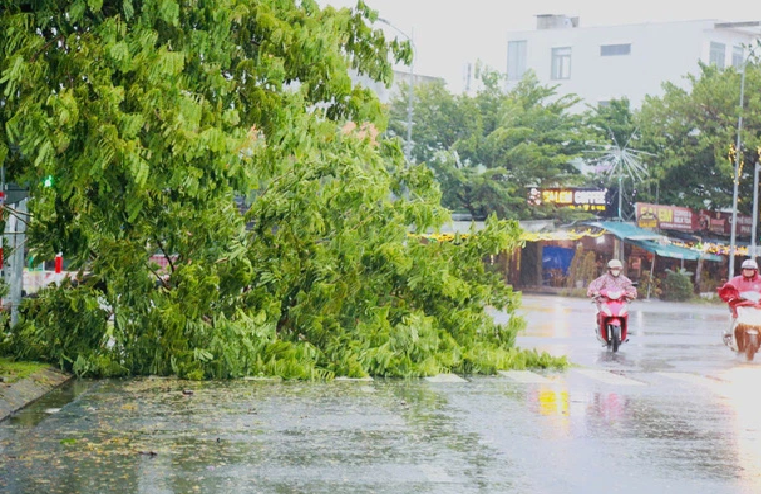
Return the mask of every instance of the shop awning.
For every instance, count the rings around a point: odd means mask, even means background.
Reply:
[[[626,240],[659,240],[665,238],[663,235],[656,234],[650,230],[640,228],[630,223],[610,221],[605,221],[601,222],[590,222],[588,225],[605,230],[619,238]]]
[[[720,256],[710,254],[694,249],[687,248],[670,244],[665,244],[649,241],[638,241],[634,240],[632,243],[646,250],[654,253],[659,256],[666,257],[689,260],[695,260],[702,257],[703,259],[716,262],[722,262],[725,260]]]

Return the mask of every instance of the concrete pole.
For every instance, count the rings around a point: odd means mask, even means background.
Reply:
[[[10,323],[11,327],[15,326],[18,322],[18,308],[21,301],[21,296],[23,288],[23,279],[25,236],[25,232],[28,218],[27,213],[27,199],[22,199],[16,208],[17,215],[10,215],[6,221],[5,234],[5,246],[10,247],[11,251],[10,256],[5,255],[5,264],[4,268],[5,280],[9,287],[9,293],[7,299],[7,304],[9,304],[11,309],[11,314]]]
[[[734,173],[733,198],[733,204],[732,221],[730,237],[729,274],[729,280],[734,276],[734,262],[736,246],[737,213],[738,203],[739,171],[739,167],[741,147],[741,134],[743,125],[744,90],[745,78],[745,74],[747,67],[747,57],[743,66],[743,71],[741,81],[740,104],[740,109],[739,113],[736,151]]]
[[[754,167],[754,183],[753,206],[753,218],[751,246],[751,256],[754,260],[757,256],[756,249],[757,236],[758,214],[759,177],[759,173],[761,166],[757,160]]]

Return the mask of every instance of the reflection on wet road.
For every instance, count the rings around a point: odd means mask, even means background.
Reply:
[[[524,297],[524,313],[530,324],[518,344],[568,356],[579,366],[562,373],[511,371],[490,377],[468,377],[464,380],[291,383],[244,381],[221,383],[182,383],[164,380],[78,382],[0,425],[0,492],[22,493],[53,492],[185,493],[189,492],[462,493],[643,493],[761,493],[761,426],[759,400],[761,363],[744,363],[720,343],[719,333],[728,318],[724,307],[637,303],[631,306],[632,339],[614,356],[598,345],[592,333],[593,307],[584,301],[549,297]],[[192,396],[182,395],[183,386],[193,388]]]

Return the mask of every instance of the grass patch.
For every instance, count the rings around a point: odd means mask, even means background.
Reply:
[[[2,376],[4,382],[15,382],[27,378],[35,372],[50,367],[50,365],[48,364],[36,362],[14,361],[0,357],[0,376]]]

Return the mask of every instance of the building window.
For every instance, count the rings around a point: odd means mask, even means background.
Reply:
[[[527,41],[523,40],[519,41],[508,41],[508,67],[507,76],[508,80],[513,81],[521,80],[527,68]]]
[[[631,46],[630,42],[625,44],[619,44],[601,45],[600,50],[600,56],[614,56],[631,55]]]
[[[571,75],[571,47],[564,47],[562,48],[552,48],[552,58],[551,77],[553,80],[566,79],[570,79]]]
[[[732,62],[732,66],[740,71],[743,67],[744,61],[744,50],[742,46],[733,46]]]
[[[711,42],[710,45],[709,63],[717,66],[718,68],[723,69],[725,66],[725,53],[726,49],[725,44],[716,42]]]

